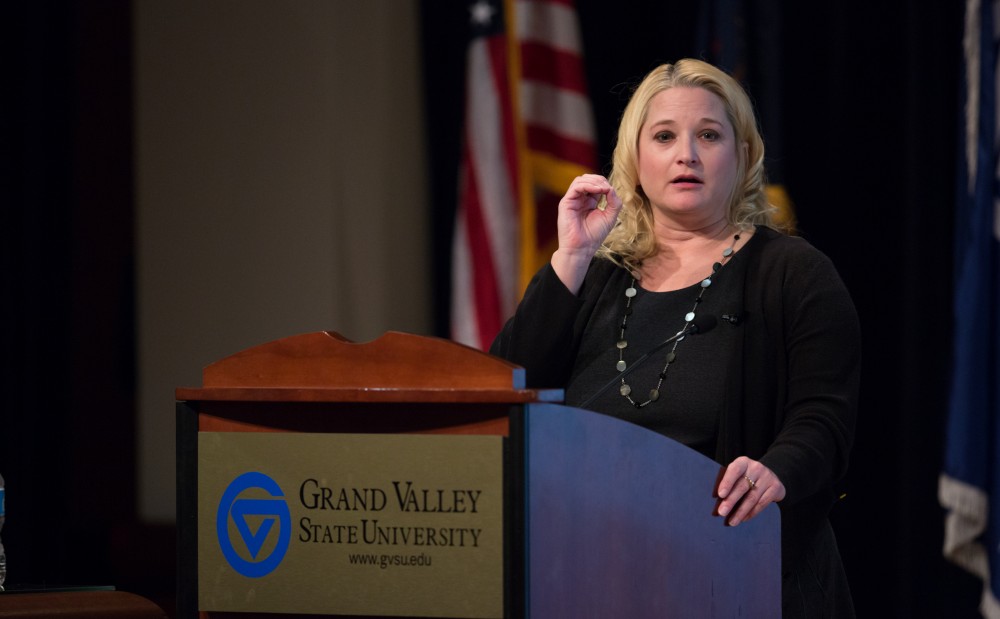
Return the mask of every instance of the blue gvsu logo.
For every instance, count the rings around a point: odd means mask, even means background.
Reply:
[[[252,578],[263,577],[275,570],[284,558],[289,546],[291,535],[291,516],[284,494],[276,482],[265,474],[257,472],[247,472],[234,479],[226,489],[220,501],[216,519],[218,540],[223,554],[230,565],[241,575]],[[244,492],[253,489],[251,496],[260,497],[262,491],[273,498],[241,498]],[[230,520],[239,536],[235,541],[230,532]],[[261,551],[267,546],[269,551],[261,557]],[[275,538],[275,542],[267,543]]]

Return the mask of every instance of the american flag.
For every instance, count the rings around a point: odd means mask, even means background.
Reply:
[[[573,0],[474,0],[468,7],[472,27],[467,59],[465,117],[458,206],[452,263],[451,333],[455,341],[486,350],[508,316],[512,314],[528,280],[556,248],[556,205],[574,176],[596,170],[594,124],[585,82],[579,26]]]

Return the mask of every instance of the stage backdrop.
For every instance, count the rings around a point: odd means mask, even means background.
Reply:
[[[245,0],[155,2],[140,0],[134,6],[139,478],[140,516],[153,521],[174,519],[174,387],[199,385],[201,366],[246,347],[301,332],[335,328],[354,340],[370,339],[389,329],[426,333],[429,328],[429,279],[426,164],[415,3],[384,0],[356,3],[309,0],[291,3]]]

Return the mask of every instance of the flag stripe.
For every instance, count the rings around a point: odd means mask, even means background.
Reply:
[[[549,83],[558,88],[575,92],[583,96],[587,95],[581,57],[576,53],[559,50],[551,46],[540,43],[529,42],[521,44],[521,56],[524,64],[523,79],[543,83]]]
[[[502,38],[495,37],[489,40],[490,63],[493,68],[491,73],[496,91],[493,95],[499,106],[500,114],[494,117],[500,121],[498,131],[503,140],[502,153],[504,157],[503,170],[509,178],[509,186],[507,190],[514,196],[513,190],[518,186],[518,145],[516,128],[519,123],[514,105],[515,100],[509,78],[507,46]],[[505,208],[503,214],[506,219],[504,223],[513,227],[516,221],[514,210],[517,206],[517,201],[505,196],[505,202],[509,200],[513,206]],[[484,123],[478,118],[475,126],[487,126],[491,123]],[[486,195],[493,195],[489,191]]]
[[[551,157],[587,169],[584,171],[592,171],[596,166],[593,144],[587,141],[571,138],[557,133],[545,127],[537,125],[529,125],[526,127],[528,147],[532,152],[546,154]],[[565,185],[561,190],[565,191]]]
[[[487,222],[479,201],[480,194],[475,173],[470,170],[468,181],[468,193],[466,197],[466,225],[467,245],[471,262],[474,267],[472,286],[478,333],[483,334],[494,329],[498,330],[501,323],[499,290],[496,266],[491,249],[491,232],[487,228]],[[480,346],[484,343],[480,336],[475,345]]]
[[[519,0],[516,4],[516,31],[518,40],[522,42],[537,42],[578,55],[582,50],[578,21],[573,4],[570,0],[555,2],[551,0]],[[525,67],[531,64],[525,62]]]
[[[473,163],[477,191],[475,197],[482,210],[484,237],[473,239],[473,260],[477,255],[474,251],[489,247],[491,264],[482,263],[476,274],[477,278],[489,268],[498,288],[494,296],[502,306],[496,310],[504,314],[512,309],[516,295],[513,289],[515,284],[517,235],[516,202],[517,170],[511,124],[510,97],[505,78],[506,61],[501,37],[490,39],[486,47],[474,46],[471,53],[473,70],[489,79],[478,79],[471,91],[470,112],[466,122],[466,130],[469,137],[467,158]],[[500,122],[481,122],[481,118],[500,119]],[[493,328],[492,323],[486,323],[483,328]]]
[[[594,143],[594,126],[592,112],[588,98],[578,93],[559,89],[551,85],[538,82],[523,82],[521,86],[520,99],[523,119],[525,123],[548,128],[553,131],[574,139]]]

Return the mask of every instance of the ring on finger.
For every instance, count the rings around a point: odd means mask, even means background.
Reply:
[[[750,490],[752,490],[756,488],[756,482],[749,477],[748,475],[744,475],[743,478],[748,482]]]

